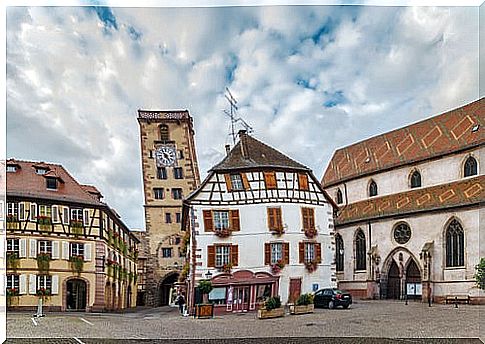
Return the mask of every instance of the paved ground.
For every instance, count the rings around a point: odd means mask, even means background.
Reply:
[[[406,306],[401,302],[379,301],[357,301],[350,309],[342,310],[317,309],[314,314],[291,316],[275,319],[258,320],[255,313],[219,316],[212,319],[198,319],[180,317],[175,309],[163,308],[144,310],[135,313],[117,314],[65,313],[49,314],[44,318],[32,320],[29,313],[9,313],[7,317],[7,336],[12,339],[6,343],[42,343],[38,340],[28,341],[24,338],[70,338],[70,340],[42,341],[46,343],[112,343],[99,338],[134,339],[133,343],[137,342],[156,343],[152,339],[180,338],[185,339],[226,339],[221,341],[209,341],[213,343],[283,343],[387,343],[480,343],[473,339],[481,336],[485,340],[485,306],[460,305],[458,309],[451,305],[433,305],[430,309],[426,304],[411,302]],[[164,340],[163,343],[184,344],[189,342],[185,341]],[[467,338],[460,341],[439,338]],[[201,344],[209,343],[208,340],[195,341]],[[435,338],[434,342],[423,338]],[[267,337],[279,337],[273,340]],[[356,337],[368,337],[363,340]],[[234,338],[244,338],[239,341]],[[291,337],[286,339],[280,337]]]

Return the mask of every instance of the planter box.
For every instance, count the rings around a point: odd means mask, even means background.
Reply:
[[[298,305],[300,306],[294,305],[290,306],[290,314],[302,314],[313,313],[314,311],[314,304],[311,304],[307,305]]]
[[[285,314],[284,308],[275,308],[277,309],[269,310],[270,311],[263,309],[258,309],[258,318],[260,319],[275,318],[279,317],[283,317]]]

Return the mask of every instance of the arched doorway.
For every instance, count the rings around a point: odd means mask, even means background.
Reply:
[[[406,272],[406,288],[407,294],[409,298],[413,298],[420,299],[421,297],[421,273],[414,259],[411,259],[407,267]]]
[[[87,302],[86,303],[87,290],[87,286],[86,282],[80,279],[71,279],[66,282],[66,306],[67,310],[72,311],[85,311]]]
[[[160,283],[159,286],[159,300],[158,305],[160,306],[164,306],[169,305],[170,301],[170,292],[176,282],[178,281],[179,276],[180,275],[176,272],[168,274]]]
[[[393,259],[389,270],[387,282],[387,299],[400,299],[401,293],[400,273],[399,268],[395,261]]]

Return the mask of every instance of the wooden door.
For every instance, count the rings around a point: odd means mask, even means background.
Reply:
[[[388,276],[387,287],[387,299],[400,299],[401,293],[401,280],[400,275],[399,268],[395,262],[393,261],[390,268]]]
[[[301,278],[290,278],[289,293],[289,298],[288,302],[291,303],[293,303],[297,300],[301,293]]]

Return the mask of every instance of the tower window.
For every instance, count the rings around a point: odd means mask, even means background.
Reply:
[[[414,171],[411,176],[411,188],[421,187],[421,176],[419,172],[418,171]]]
[[[160,140],[163,141],[168,141],[170,139],[169,136],[169,130],[168,125],[160,125]]]
[[[467,177],[477,175],[478,166],[476,158],[470,157],[466,160],[464,167],[464,177]]]
[[[378,190],[376,182],[372,180],[369,185],[369,195],[370,197],[377,196],[378,192]]]
[[[343,202],[343,197],[342,193],[340,189],[338,189],[337,192],[336,196],[337,202],[337,204],[342,204]]]
[[[182,199],[182,189],[180,188],[174,188],[173,187],[172,192],[173,199]]]
[[[174,170],[174,178],[177,179],[183,179],[183,171],[182,167],[175,167]]]
[[[154,198],[157,199],[163,199],[164,197],[164,189],[162,188],[154,188],[153,190],[154,194]]]
[[[165,167],[157,167],[157,179],[167,179],[167,171]]]

